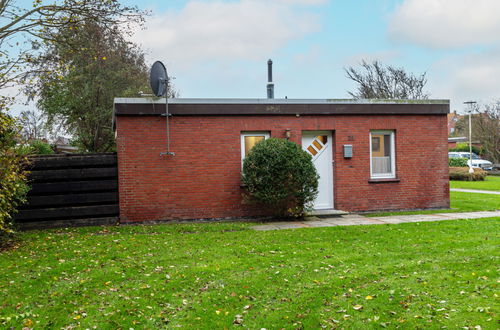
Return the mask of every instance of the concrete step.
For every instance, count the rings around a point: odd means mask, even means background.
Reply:
[[[318,210],[314,210],[307,214],[307,216],[313,217],[324,218],[335,217],[349,214],[349,212],[333,209],[322,209]]]

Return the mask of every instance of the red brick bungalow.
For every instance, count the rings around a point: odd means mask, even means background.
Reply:
[[[167,130],[164,99],[155,101],[144,98],[117,98],[115,102],[115,123],[119,173],[120,219],[122,223],[153,220],[220,218],[264,215],[262,210],[242,203],[241,171],[242,161],[249,149],[258,141],[269,137],[286,138],[301,145],[311,155],[320,175],[319,196],[315,203],[315,209],[333,209],[349,211],[363,211],[449,207],[447,127],[448,100],[407,101],[355,100],[234,99],[170,99],[168,104],[170,149],[175,155],[167,155]]]

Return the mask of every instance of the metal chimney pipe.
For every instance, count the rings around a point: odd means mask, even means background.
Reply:
[[[269,99],[273,99],[274,97],[274,84],[272,81],[272,65],[273,63],[271,59],[269,59],[267,63],[268,65],[268,75],[267,94],[267,98]]]

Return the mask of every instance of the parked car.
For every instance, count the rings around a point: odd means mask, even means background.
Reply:
[[[475,168],[480,168],[487,171],[492,170],[493,165],[490,161],[482,159],[476,154],[472,152],[472,167]],[[468,159],[467,163],[469,167],[470,165],[471,167],[470,153],[468,152],[449,152],[448,154],[449,158],[463,158]]]

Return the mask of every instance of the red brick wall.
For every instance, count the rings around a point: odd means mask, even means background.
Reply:
[[[171,151],[175,152],[175,156],[160,156],[160,152],[166,152],[166,139],[165,118],[142,116],[118,116],[116,121],[119,174],[120,216],[122,222],[153,220],[233,217],[257,215],[258,211],[242,202],[240,183],[241,155],[240,146],[240,132],[245,131],[270,131],[272,137],[285,137],[285,129],[291,129],[291,141],[301,143],[301,130],[332,130],[334,137],[334,201],[336,209],[353,211],[449,207],[447,144],[447,115],[336,115],[317,116],[175,116],[170,119]],[[400,182],[370,183],[369,132],[374,129],[395,130],[396,152],[396,174]],[[352,159],[343,159],[342,144],[353,144],[354,155]]]

